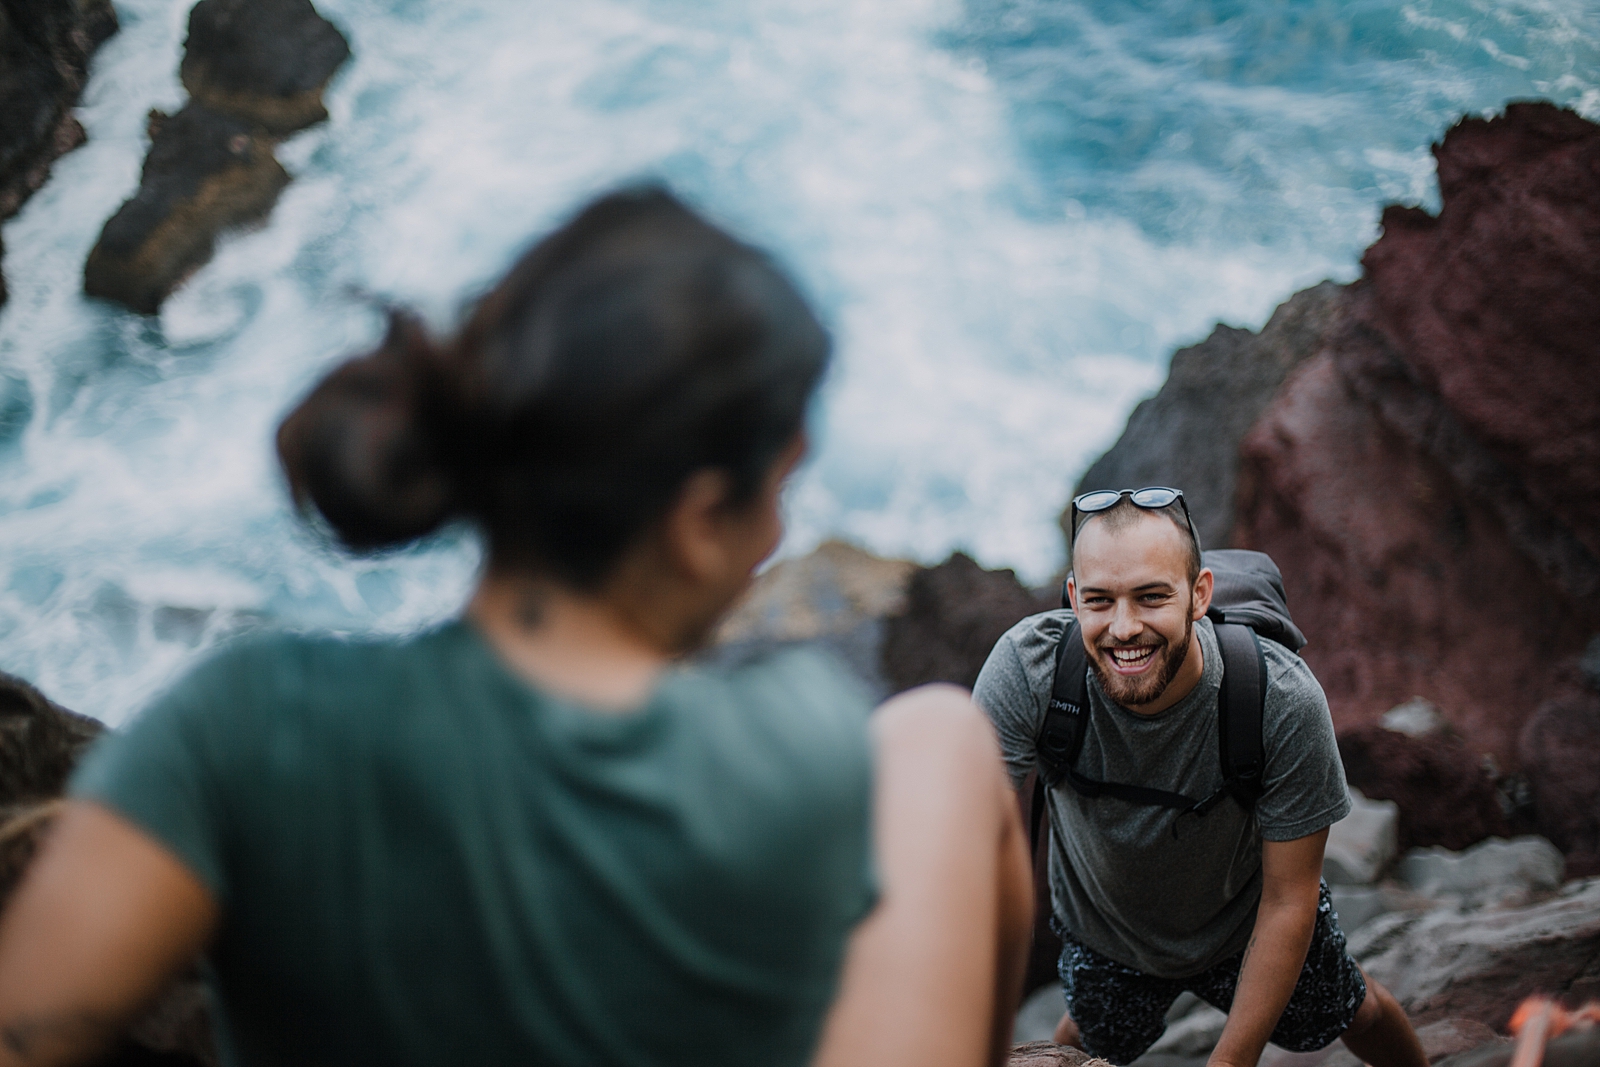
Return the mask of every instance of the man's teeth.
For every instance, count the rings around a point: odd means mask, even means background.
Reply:
[[[1152,655],[1154,650],[1153,646],[1142,646],[1137,648],[1125,649],[1111,649],[1111,654],[1118,665],[1128,667],[1135,666],[1145,661]]]

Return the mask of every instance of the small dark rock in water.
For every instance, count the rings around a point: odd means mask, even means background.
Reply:
[[[264,217],[290,179],[273,155],[271,141],[247,123],[192,102],[170,118],[156,111],[151,116],[152,147],[144,165],[139,191],[107,223],[85,266],[85,290],[89,295],[115,300],[141,313],[154,313],[174,288],[211,257],[218,232]]]
[[[1462,850],[1490,836],[1506,836],[1510,833],[1493,779],[1486,775],[1480,762],[1459,738],[1441,735],[1414,737],[1371,724],[1347,728],[1338,734],[1339,749],[1349,783],[1371,799],[1395,801],[1399,808],[1398,833],[1400,850],[1438,845],[1453,850]]]
[[[89,60],[97,46],[117,30],[117,18],[109,0],[34,0],[28,3],[0,3],[0,221],[11,216],[44,183],[55,159],[85,142],[84,130],[71,112],[86,79]],[[0,305],[6,301],[6,286],[0,276]]]
[[[349,44],[338,29],[318,13],[308,0],[201,0],[192,10],[180,76],[192,99],[211,109],[253,123],[273,135],[281,136],[328,118],[322,96],[328,81],[350,54]]]
[[[986,571],[967,555],[958,552],[939,565],[916,572],[909,582],[905,612],[887,619],[883,651],[883,670],[894,692],[931,682],[948,682],[970,688],[998,638],[1015,623],[1032,614],[1059,606],[1057,597],[1039,597],[1021,585],[1011,570]]]
[[[1600,875],[1600,697],[1592,692],[1578,692],[1543,704],[1524,727],[1520,739],[1520,757],[1533,794],[1538,830],[1566,853],[1568,877]]]

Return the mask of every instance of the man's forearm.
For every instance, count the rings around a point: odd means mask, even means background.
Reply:
[[[1304,964],[1316,920],[1316,899],[1313,895],[1309,906],[1299,902],[1270,904],[1263,900],[1244,958],[1230,1014],[1222,1036],[1208,1063],[1214,1067],[1254,1067],[1292,994]]]

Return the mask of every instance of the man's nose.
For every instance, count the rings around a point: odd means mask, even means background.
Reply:
[[[1109,633],[1113,640],[1122,643],[1133,641],[1142,631],[1143,625],[1132,605],[1125,601],[1118,601],[1115,606]]]

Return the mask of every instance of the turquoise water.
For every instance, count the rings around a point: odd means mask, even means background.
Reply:
[[[833,324],[840,357],[816,417],[814,457],[791,494],[789,553],[837,533],[881,551],[933,560],[957,547],[1041,581],[1060,563],[1055,518],[1078,472],[1117,434],[1130,406],[1159,383],[1172,347],[1202,338],[1216,320],[1257,327],[1284,296],[1325,277],[1352,279],[1384,201],[1430,202],[1432,141],[1461,113],[1490,113],[1512,98],[1549,97],[1600,118],[1600,13],[1586,0],[1529,3],[1045,2],[601,0],[570,6],[463,0],[324,0],[356,51],[329,94],[331,121],[284,144],[279,154],[296,178],[267,225],[226,239],[215,258],[152,320],[82,299],[79,272],[101,224],[136,185],[147,109],[181,104],[176,72],[188,5],[164,0],[119,2],[124,28],[100,53],[80,112],[91,143],[58,163],[53,179],[4,230],[12,297],[0,319],[0,667],[28,676],[65,703],[117,722],[219,635],[264,616],[317,627],[409,629],[455,610],[477,558],[467,539],[396,557],[350,563],[316,541],[289,515],[268,450],[274,421],[330,360],[372,339],[378,325],[352,288],[415,303],[442,329],[525,242],[596,188],[651,175],[782,257]]]

